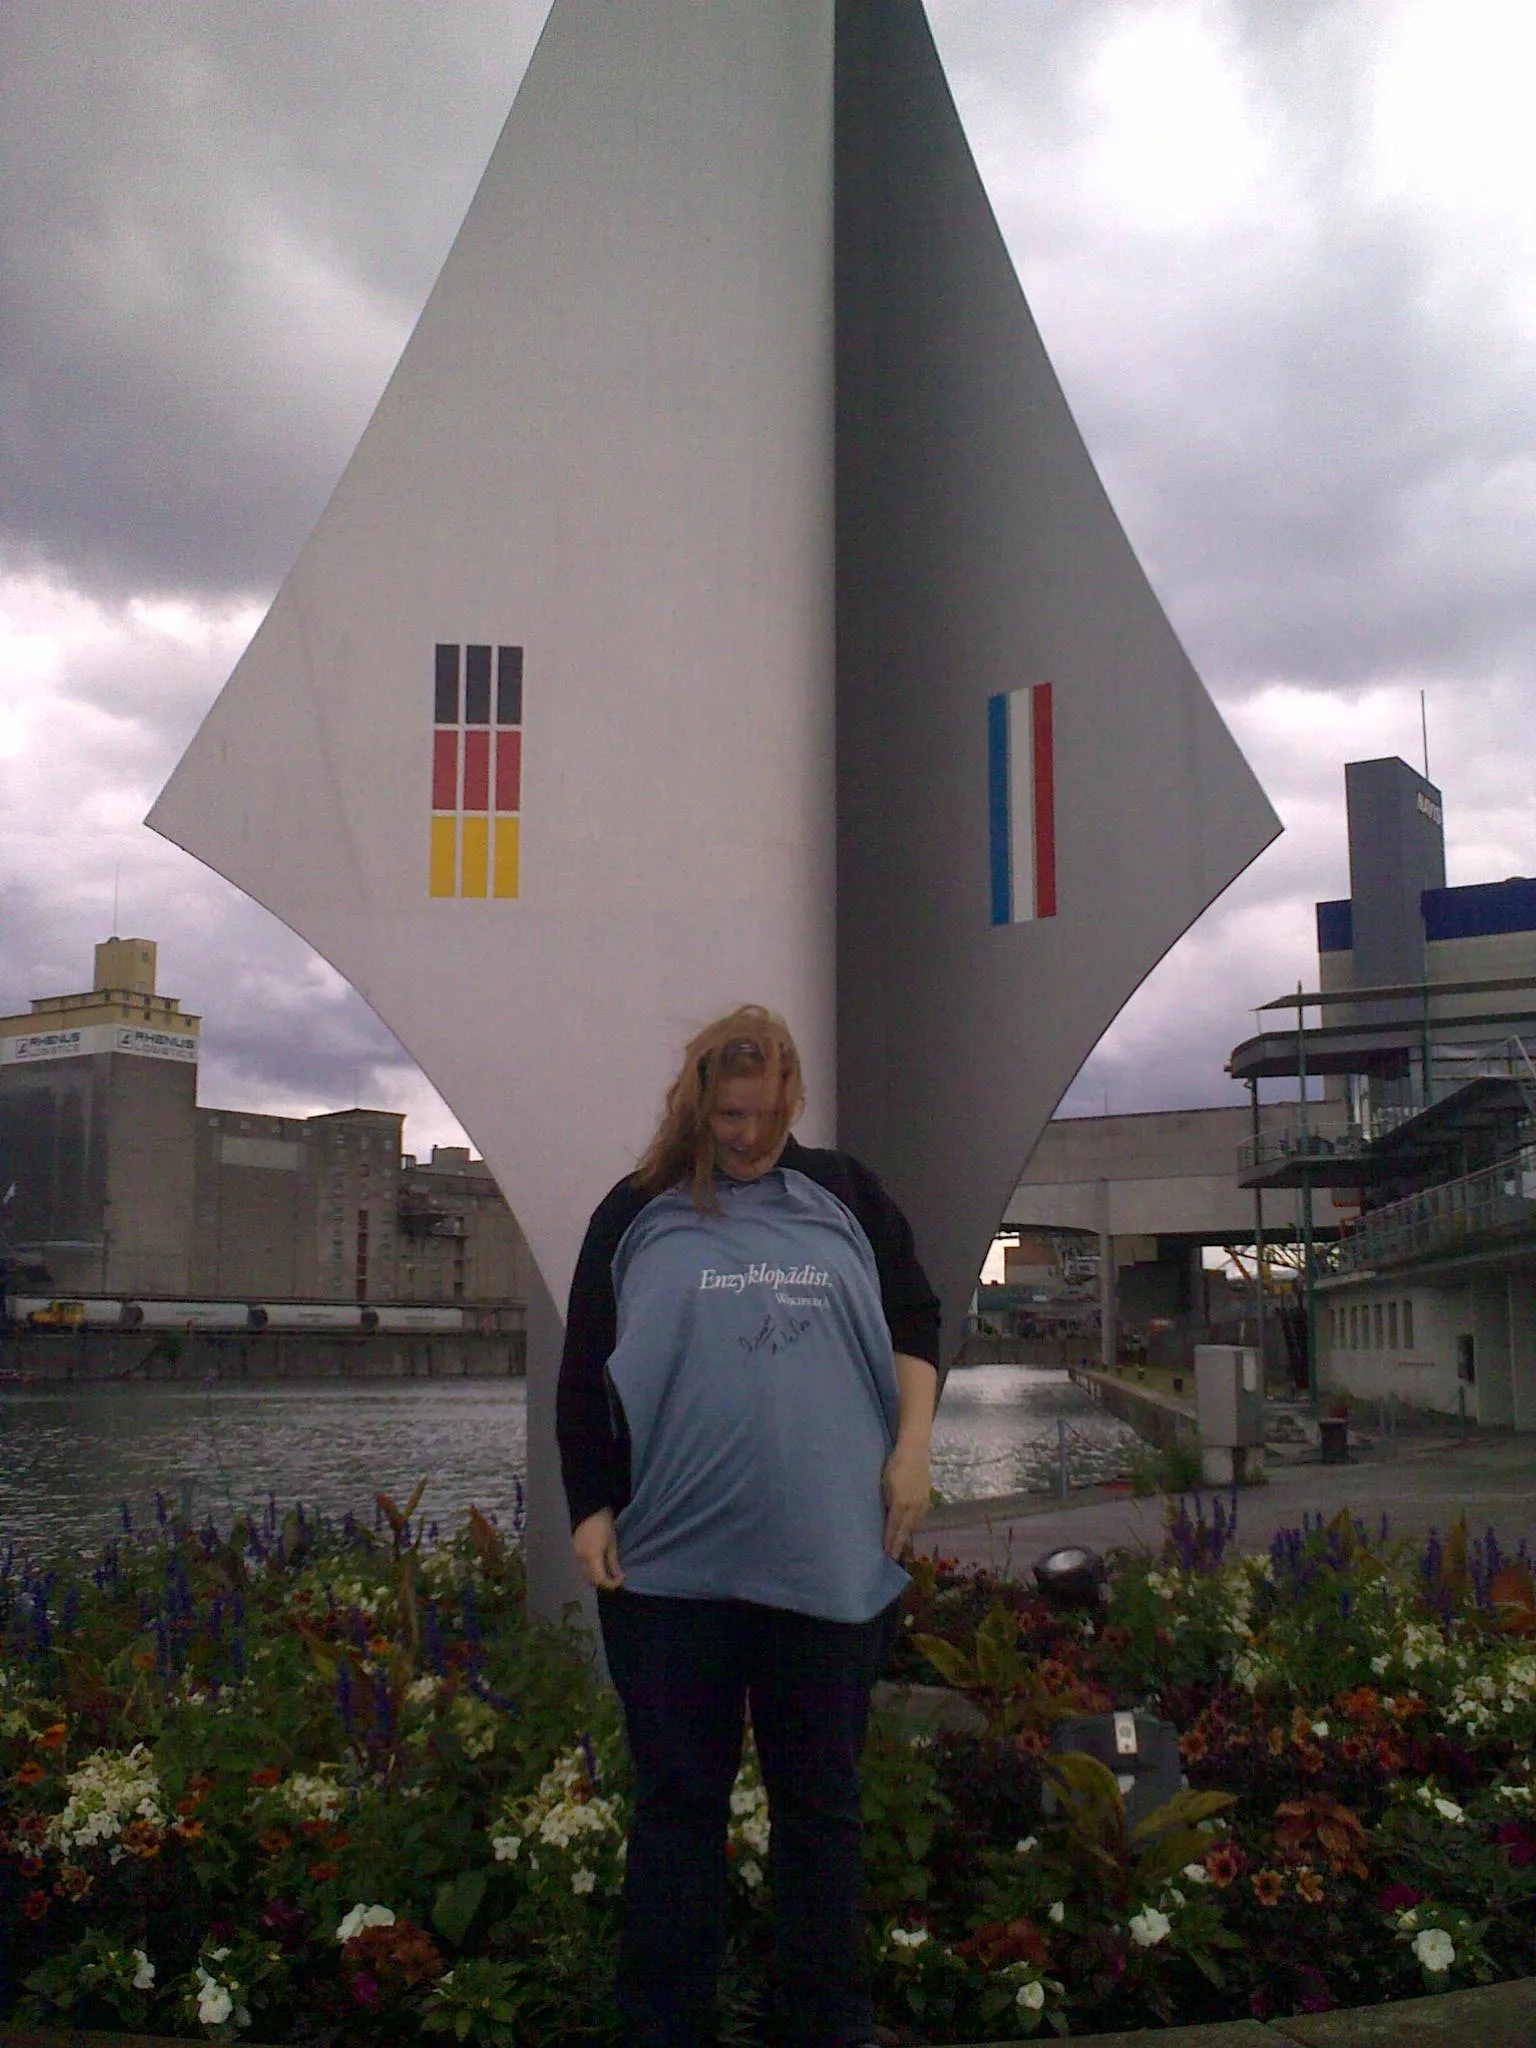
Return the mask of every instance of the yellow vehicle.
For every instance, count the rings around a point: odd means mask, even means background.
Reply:
[[[86,1320],[86,1304],[78,1300],[53,1300],[43,1307],[31,1311],[27,1317],[28,1327],[48,1329],[71,1330],[80,1328]]]

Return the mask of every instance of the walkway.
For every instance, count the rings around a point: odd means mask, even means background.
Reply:
[[[1272,1466],[1266,1485],[1239,1491],[1237,1541],[1240,1549],[1265,1549],[1278,1529],[1299,1525],[1304,1512],[1329,1518],[1346,1507],[1375,1534],[1385,1513],[1390,1537],[1422,1541],[1432,1528],[1444,1533],[1463,1512],[1475,1536],[1492,1523],[1504,1548],[1513,1550],[1525,1535],[1536,1549],[1536,1438],[1528,1434],[1468,1439],[1398,1439],[1389,1456],[1370,1450],[1346,1467],[1310,1463]],[[1115,1547],[1161,1547],[1168,1503],[1158,1495],[1142,1499],[1091,1487],[1064,1503],[1051,1496],[1028,1495],[950,1504],[933,1511],[917,1539],[918,1550],[1021,1576],[1042,1553],[1065,1544],[1083,1545],[1103,1552]]]

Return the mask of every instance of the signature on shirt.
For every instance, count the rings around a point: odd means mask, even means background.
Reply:
[[[765,1316],[755,1335],[741,1337],[738,1341],[745,1355],[749,1357],[765,1351],[770,1355],[777,1355],[795,1345],[811,1327],[812,1319],[807,1316],[778,1318],[771,1314]]]

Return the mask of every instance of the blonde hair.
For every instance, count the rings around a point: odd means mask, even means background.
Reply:
[[[637,1185],[655,1194],[690,1181],[696,1208],[702,1213],[719,1208],[714,1186],[716,1155],[710,1121],[722,1081],[744,1076],[765,1077],[774,1085],[775,1106],[764,1134],[766,1150],[779,1147],[804,1105],[803,1078],[798,1050],[783,1018],[759,1005],[743,1005],[707,1025],[687,1046],[680,1072],[668,1090],[663,1117],[633,1176]]]

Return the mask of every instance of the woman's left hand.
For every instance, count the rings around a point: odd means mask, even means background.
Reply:
[[[882,1475],[882,1495],[887,1510],[883,1542],[886,1553],[893,1559],[900,1559],[929,1509],[931,1488],[929,1448],[926,1440],[899,1438],[885,1463]]]

